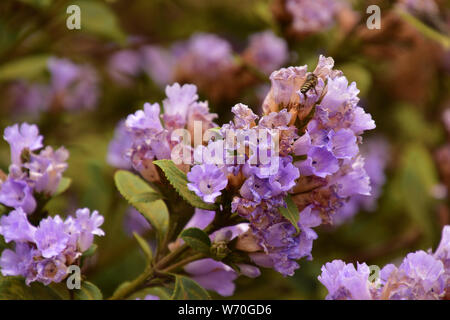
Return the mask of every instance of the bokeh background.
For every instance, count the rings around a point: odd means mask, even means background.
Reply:
[[[362,211],[340,225],[317,228],[319,238],[314,243],[312,261],[300,260],[301,267],[293,277],[284,277],[268,269],[258,279],[238,278],[234,299],[324,299],[327,290],[316,280],[323,263],[339,258],[349,262],[364,261],[381,267],[388,262],[395,262],[411,251],[436,247],[443,226],[450,223],[448,191],[450,184],[450,114],[444,110],[450,110],[450,49],[449,44],[450,6],[448,1],[435,1],[437,12],[426,14],[398,10],[396,1],[348,1],[333,24],[315,32],[300,33],[293,30],[283,11],[284,0],[109,0],[64,1],[60,0],[1,0],[0,5],[0,130],[14,123],[25,121],[38,124],[47,144],[55,146],[63,145],[70,151],[69,166],[65,176],[72,178],[71,190],[52,200],[48,207],[51,213],[63,215],[72,214],[77,207],[96,209],[105,216],[105,237],[98,240],[99,248],[84,272],[90,280],[100,287],[106,297],[122,282],[138,275],[143,268],[144,262],[135,240],[128,236],[124,224],[127,206],[114,187],[113,174],[116,169],[107,162],[108,147],[118,122],[127,115],[142,107],[144,102],[159,102],[164,96],[164,84],[172,80],[198,82],[201,99],[209,100],[210,108],[220,116],[218,123],[229,122],[231,106],[242,101],[258,111],[267,88],[269,72],[247,65],[252,76],[240,85],[218,73],[206,82],[191,75],[180,75],[179,55],[167,56],[199,32],[216,34],[231,45],[235,59],[245,59],[245,50],[252,34],[268,30],[285,40],[289,53],[282,66],[308,64],[310,70],[314,69],[319,53],[334,57],[337,67],[360,88],[361,105],[374,117],[377,128],[364,135],[364,139],[384,139],[387,143],[386,179],[375,209],[370,212]],[[49,69],[49,62],[56,58],[69,60],[85,69],[74,89],[78,95],[69,103],[63,103],[64,98],[48,91],[57,75]],[[72,3],[81,7],[81,30],[68,30],[66,26],[66,9]],[[381,9],[381,30],[368,30],[366,7],[376,3]],[[10,160],[8,144],[2,141],[0,145],[0,169],[6,172]],[[135,52],[150,51],[144,69],[137,72]],[[115,55],[126,50],[128,55]]]

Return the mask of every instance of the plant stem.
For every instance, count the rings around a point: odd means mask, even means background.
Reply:
[[[164,273],[168,273],[173,271],[193,261],[203,258],[205,256],[201,253],[200,253],[193,255],[186,258],[170,266],[165,269],[156,272]]]
[[[190,247],[186,244],[184,244],[164,257],[157,263],[155,268],[158,269],[160,269],[164,267],[174,259]]]
[[[149,264],[145,270],[144,272],[131,282],[127,283],[126,284],[126,285],[120,287],[114,292],[113,296],[108,299],[111,300],[118,300],[123,299],[127,297],[138,289],[147,279],[153,275],[153,269]]]

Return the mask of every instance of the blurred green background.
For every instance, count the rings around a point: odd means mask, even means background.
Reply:
[[[277,35],[286,37],[291,53],[289,65],[307,65],[314,69],[319,54],[331,55],[335,60],[337,68],[358,85],[362,104],[375,120],[377,128],[364,137],[383,135],[391,144],[391,158],[386,170],[387,181],[375,212],[361,212],[351,221],[339,227],[321,227],[316,230],[320,238],[313,243],[313,261],[302,260],[294,277],[286,278],[268,269],[258,279],[238,278],[234,299],[323,299],[327,291],[317,280],[322,264],[337,258],[350,262],[363,261],[381,266],[401,258],[410,251],[437,247],[442,226],[450,222],[448,196],[436,197],[434,191],[438,185],[449,181],[440,170],[442,164],[436,161],[435,153],[442,146],[449,143],[449,137],[442,120],[442,112],[450,106],[449,49],[410,23],[398,18],[392,25],[392,1],[352,1],[353,8],[365,21],[367,5],[377,3],[382,9],[382,29],[371,33],[362,25],[345,36],[338,24],[327,31],[298,39],[287,36],[272,14],[272,0],[128,0],[118,1],[1,0],[0,5],[0,95],[0,130],[16,122],[27,121],[38,124],[48,144],[56,146],[64,145],[70,151],[69,168],[64,175],[73,179],[71,190],[63,195],[52,200],[49,206],[51,213],[66,215],[81,207],[96,209],[105,216],[105,237],[98,239],[98,254],[86,268],[85,273],[89,279],[102,289],[105,297],[110,295],[117,285],[138,275],[143,268],[144,261],[134,240],[126,236],[123,229],[123,219],[127,205],[115,189],[113,182],[114,169],[106,163],[107,148],[118,120],[142,107],[143,102],[158,102],[164,95],[164,91],[149,78],[141,77],[130,87],[120,87],[108,77],[106,60],[112,53],[128,46],[130,37],[141,36],[145,43],[167,46],[178,40],[183,40],[198,31],[215,33],[227,39],[238,52],[252,33],[272,28]],[[49,76],[45,63],[50,56],[64,57],[78,63],[88,63],[96,68],[101,78],[100,102],[95,110],[78,112],[44,112],[37,118],[18,112],[9,106],[6,97],[8,86],[17,79],[46,82]],[[260,103],[254,92],[244,91],[232,101],[210,101],[211,110],[220,114],[219,124],[228,121],[231,106],[239,102],[249,103],[256,111]],[[66,9],[69,4],[79,4],[82,11],[82,30],[67,30],[66,25]],[[0,169],[7,172],[9,161],[9,149],[6,142],[0,142]],[[440,7],[449,22],[448,2],[440,1]],[[208,92],[200,92],[201,99],[208,99]]]

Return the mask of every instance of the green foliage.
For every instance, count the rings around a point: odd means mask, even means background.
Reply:
[[[90,282],[84,280],[81,284],[81,288],[79,289],[74,289],[73,292],[73,298],[76,300],[102,300],[103,296],[99,288]]]
[[[93,256],[95,253],[98,247],[95,243],[91,245],[89,249],[84,252],[83,251],[82,257],[86,258],[87,257]]]
[[[280,207],[279,210],[280,214],[290,221],[292,225],[296,228],[297,232],[299,232],[300,231],[298,225],[299,216],[299,212],[297,207],[293,201],[290,195],[287,195],[284,200],[285,200],[287,207]]]
[[[210,252],[211,242],[207,234],[203,231],[197,228],[188,228],[190,229],[185,229],[180,235],[181,238],[192,248],[196,251],[203,253],[208,256]]]
[[[140,235],[135,232],[133,234],[138,243],[146,256],[147,264],[150,264],[153,258],[152,250],[146,240],[140,236]]]
[[[70,299],[69,292],[64,282],[47,286],[40,283],[34,282],[27,286],[23,277],[4,277],[0,276],[0,300],[63,300]]]
[[[156,193],[143,179],[130,172],[121,170],[116,172],[114,179],[117,187],[122,196],[142,214],[152,225],[159,233],[159,237],[162,241],[168,230],[169,222],[169,215],[168,210],[165,204],[162,200],[158,200],[151,202],[139,202],[133,201],[137,196],[143,193]]]
[[[172,160],[157,160],[152,162],[159,167],[164,173],[167,179],[170,183],[175,189],[188,203],[194,207],[207,210],[216,210],[217,206],[214,204],[210,204],[206,203],[199,198],[195,193],[189,190],[187,186],[188,182],[187,178],[185,173],[178,169]]]
[[[62,177],[62,178],[54,195],[53,195],[54,197],[59,195],[63,193],[68,190],[72,182],[72,179],[66,177]]]
[[[203,288],[195,281],[185,276],[179,275],[175,275],[175,287],[172,295],[170,300],[207,300],[211,299],[211,298],[207,291]]]
[[[398,192],[401,198],[401,202],[405,207],[406,211],[417,225],[421,227],[424,233],[427,234],[429,239],[432,235],[434,230],[433,217],[434,213],[432,208],[435,201],[431,195],[432,189],[438,182],[437,175],[432,158],[428,151],[422,146],[418,144],[412,144],[407,146],[402,157],[397,179]]]
[[[126,41],[126,36],[120,27],[117,19],[114,13],[108,5],[99,1],[87,0],[79,0],[72,3],[79,6],[81,10],[81,31],[86,31],[95,35],[116,41],[122,44]]]
[[[45,71],[47,68],[47,62],[49,55],[44,54],[40,54],[17,59],[0,66],[0,81],[5,81],[17,79],[28,79],[33,78]]]

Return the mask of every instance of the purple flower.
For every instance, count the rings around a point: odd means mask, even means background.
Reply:
[[[104,220],[103,216],[99,215],[98,211],[94,210],[92,214],[88,208],[80,209],[76,210],[75,227],[79,231],[78,246],[81,251],[86,251],[92,244],[94,235],[101,236],[105,235],[104,231],[99,227],[103,224]]]
[[[318,278],[321,283],[329,290],[326,299],[331,300],[371,300],[372,298],[370,291],[368,278],[370,273],[369,267],[365,263],[361,264],[358,263],[356,270],[353,264],[346,264],[340,260],[334,260],[333,262],[325,264],[322,268],[322,273]]]
[[[1,273],[5,276],[14,276],[27,275],[31,266],[33,262],[33,259],[36,253],[36,250],[31,248],[27,243],[22,243],[20,242],[15,245],[15,250],[5,249],[2,253],[0,260]]]
[[[217,166],[210,164],[205,164],[201,165],[195,165],[187,175],[189,183],[187,185],[189,190],[193,191],[207,203],[214,203],[215,198],[221,195],[221,191],[227,186],[228,182],[227,178],[223,172]]]
[[[163,101],[164,109],[164,113],[166,116],[173,117],[178,116],[182,122],[182,127],[186,123],[187,115],[190,107],[198,100],[197,89],[195,85],[187,84],[180,86],[177,82],[171,86],[167,86],[165,91],[167,98]]]
[[[208,290],[216,291],[219,294],[223,296],[230,296],[234,293],[235,287],[234,281],[238,276],[236,272],[230,267],[224,263],[207,258],[195,261],[188,264],[183,269],[188,273],[189,273],[192,279],[197,282],[203,287]]]
[[[59,148],[58,150],[54,151],[52,147],[48,146],[37,155],[33,154],[31,156],[30,162],[25,164],[24,167],[28,169],[30,182],[36,192],[51,195],[56,192],[62,177],[63,172],[67,169],[67,161],[69,154],[67,150],[63,147]]]
[[[268,74],[285,64],[288,59],[288,48],[285,40],[276,36],[271,30],[251,35],[248,46],[243,55],[248,58],[252,64],[259,68],[263,72]]]
[[[67,244],[69,240],[69,235],[65,231],[65,226],[63,221],[58,215],[53,218],[49,217],[41,221],[35,233],[35,239],[36,245],[38,249],[42,254],[43,258],[50,258],[54,257],[58,255],[65,249]]]
[[[133,235],[133,231],[140,235],[143,235],[147,232],[152,228],[150,224],[146,218],[138,211],[132,207],[129,207],[126,212],[125,214],[124,221],[124,228],[127,235],[131,237]]]
[[[179,61],[178,65],[181,70],[181,72],[191,76],[197,74],[210,79],[214,79],[233,66],[233,51],[231,45],[225,40],[213,34],[201,33],[196,33],[189,40],[184,43],[177,44],[174,49],[175,56]]]
[[[35,231],[36,233],[36,228],[29,223],[27,217],[26,213],[20,207],[12,211],[7,215],[2,216],[0,220],[0,234],[4,237],[6,244],[12,241],[17,242],[30,242],[34,241]]]
[[[132,84],[132,78],[136,77],[139,73],[141,69],[142,59],[138,52],[128,49],[124,50],[121,50],[115,53],[109,58],[108,65],[108,71],[113,80],[120,84],[124,86],[128,86]]]
[[[153,104],[145,103],[144,106],[144,110],[139,110],[134,114],[129,115],[126,120],[126,125],[128,129],[132,132],[136,132],[136,134],[143,133],[147,131],[157,133],[163,130],[160,118],[160,108],[158,103]]]
[[[30,125],[27,123],[22,123],[21,125],[17,124],[6,128],[4,132],[4,139],[10,144],[11,150],[11,162],[18,165],[22,163],[21,157],[23,150],[34,151],[43,147],[42,140],[43,142],[43,137],[39,133],[39,128],[35,125]]]
[[[0,261],[0,267],[3,275],[20,275],[24,277],[28,286],[32,281],[38,281],[46,285],[55,282],[61,282],[67,275],[67,269],[69,265],[78,264],[82,253],[89,248],[92,243],[92,235],[104,235],[104,232],[98,227],[103,223],[103,219],[95,210],[91,216],[88,209],[78,209],[76,218],[70,217],[63,221],[58,215],[41,220],[38,227],[32,226],[28,221],[26,215],[22,209],[16,209],[0,219],[0,232],[4,237],[6,242],[15,241],[15,250],[7,249],[3,251]]]
[[[173,81],[174,76],[175,60],[171,52],[161,47],[153,45],[148,45],[140,48],[142,59],[142,68],[148,75],[158,86],[162,87]]]
[[[441,243],[434,254],[420,250],[413,253],[409,253],[398,268],[394,264],[389,264],[380,270],[380,278],[374,282],[370,282],[368,278],[369,274],[369,268],[364,264],[358,264],[357,271],[352,264],[346,264],[340,260],[336,260],[323,266],[321,275],[318,279],[328,290],[327,299],[363,299],[386,300],[427,300],[444,299],[447,294],[450,287],[449,281],[448,246],[448,234],[449,226],[445,226],[443,231]]]
[[[24,210],[27,214],[31,214],[36,208],[37,204],[35,199],[33,195],[33,190],[25,181],[9,178],[1,184],[0,189],[0,203],[13,208],[20,208]]]
[[[95,107],[98,101],[99,91],[98,85],[99,81],[96,71],[91,67],[87,65],[77,65],[67,59],[53,58],[48,59],[48,66],[51,76],[51,84],[50,84],[53,100],[60,104],[61,107],[68,110],[87,109],[91,109]]]
[[[339,7],[336,1],[328,0],[287,0],[286,4],[286,8],[292,17],[292,28],[297,32],[304,34],[319,32],[329,28],[334,24],[336,14]]]
[[[131,169],[132,165],[130,161],[126,157],[127,152],[131,149],[133,142],[132,138],[132,134],[128,131],[124,121],[121,121],[117,126],[115,130],[114,138],[110,143],[108,148],[107,161],[111,166],[122,169]]]

